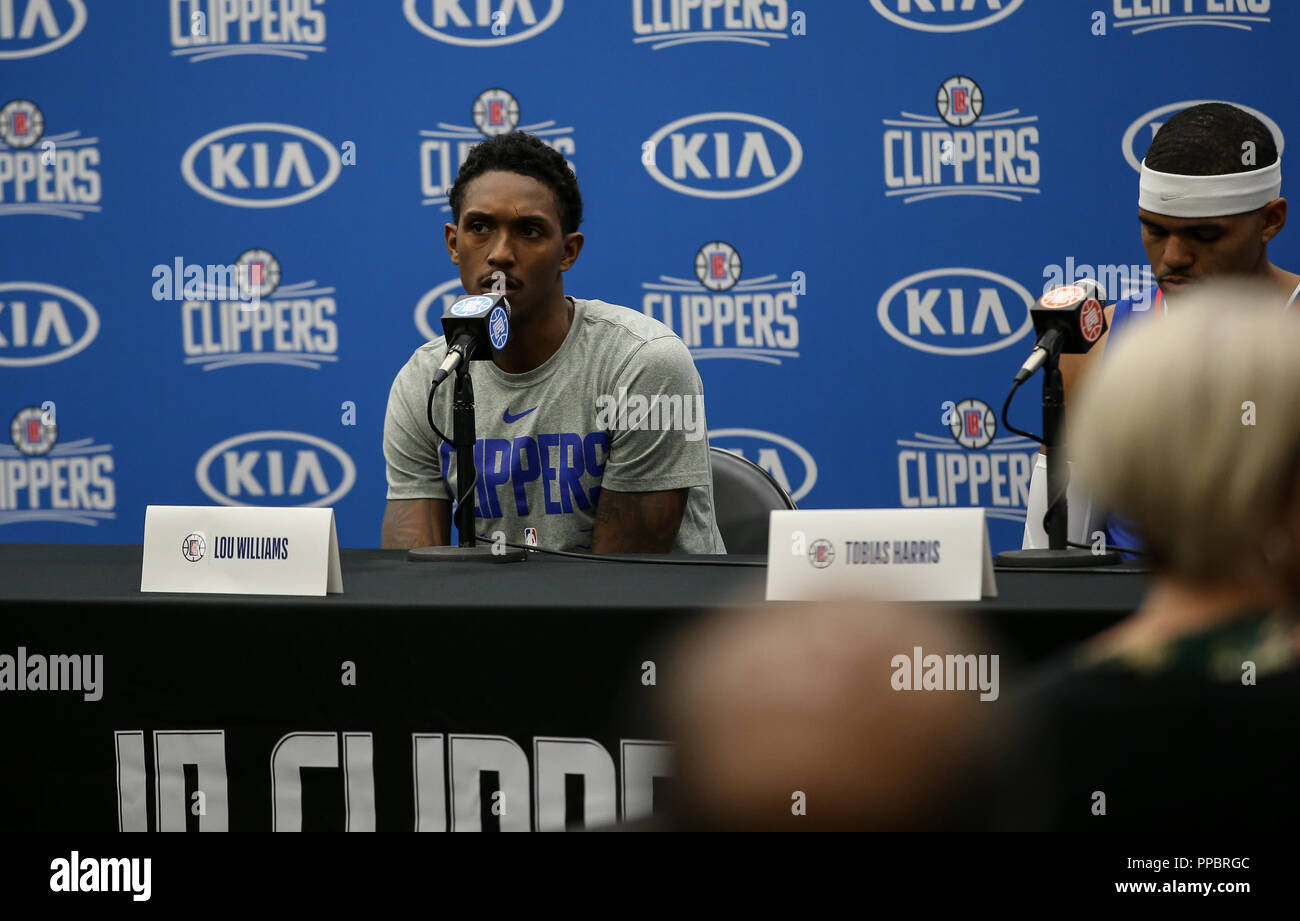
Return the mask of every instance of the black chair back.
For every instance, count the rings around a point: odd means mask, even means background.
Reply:
[[[795,502],[766,470],[738,455],[711,445],[710,450],[715,517],[720,532],[729,554],[766,554],[768,549],[769,512],[773,510],[797,509]]]

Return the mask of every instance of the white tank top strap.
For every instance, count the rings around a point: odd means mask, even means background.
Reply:
[[[1298,300],[1300,300],[1300,284],[1298,284],[1287,303],[1285,310],[1290,310],[1296,305]]]

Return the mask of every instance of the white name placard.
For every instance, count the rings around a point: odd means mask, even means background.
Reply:
[[[769,523],[767,600],[816,600],[861,597],[888,600],[942,601],[971,601],[997,596],[984,509],[879,509],[772,511]]]
[[[212,507],[148,506],[146,511],[141,592],[223,593],[320,596],[343,591],[334,514],[332,508]]]

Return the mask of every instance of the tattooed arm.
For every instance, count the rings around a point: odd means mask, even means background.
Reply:
[[[653,492],[625,493],[603,488],[599,495],[593,532],[592,551],[596,553],[671,553],[686,507],[688,489],[679,489]]]
[[[388,500],[383,518],[381,544],[382,549],[407,549],[426,546],[444,546],[450,544],[450,514],[448,501],[433,499],[411,499],[407,500]]]

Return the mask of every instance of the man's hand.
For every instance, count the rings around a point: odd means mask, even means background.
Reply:
[[[381,548],[386,549],[408,549],[427,546],[444,546],[450,544],[450,505],[447,500],[427,499],[412,499],[408,500],[387,500],[381,531]]]
[[[599,494],[593,533],[592,553],[667,553],[671,551],[686,507],[688,490],[684,488],[657,492],[623,493],[602,487]]]

